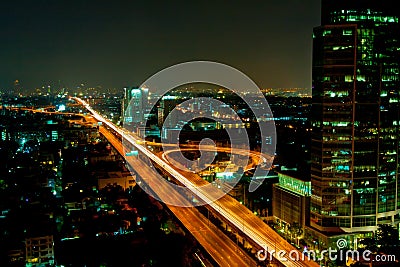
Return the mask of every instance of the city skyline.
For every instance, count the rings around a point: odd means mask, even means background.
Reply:
[[[259,267],[295,266],[300,267],[336,267],[343,266],[398,267],[400,263],[400,14],[394,0],[333,0],[244,2],[143,2],[78,0],[38,1],[19,0],[0,3],[0,31],[5,38],[0,44],[0,157],[0,265],[14,267],[112,266]]]
[[[251,78],[262,88],[311,88],[311,58],[312,28],[320,23],[320,2],[315,0],[310,1],[306,4],[290,0],[282,1],[255,2],[251,4],[238,2],[228,4],[208,2],[200,3],[182,3],[178,2],[167,4],[160,2],[139,3],[100,1],[59,1],[55,2],[41,1],[23,1],[3,2],[0,11],[0,30],[6,38],[0,45],[0,56],[2,60],[0,79],[0,89],[4,90],[11,86],[15,80],[19,80],[25,89],[32,90],[51,81],[60,82],[66,87],[73,87],[83,82],[94,87],[99,85],[105,88],[120,88],[141,83],[151,75],[166,67],[182,62],[197,60],[209,60],[227,64],[239,69]]]

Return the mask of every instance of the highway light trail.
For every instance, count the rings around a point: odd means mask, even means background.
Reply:
[[[211,207],[254,242],[262,248],[268,247],[271,250],[279,251],[281,250],[286,252],[285,257],[278,260],[285,266],[320,266],[316,262],[309,260],[306,256],[304,261],[293,259],[288,256],[289,252],[297,249],[272,230],[267,233],[261,231],[250,224],[246,219],[245,214],[240,214],[241,210],[239,210],[239,214],[234,213],[231,209],[223,207],[220,201],[216,201],[214,200],[221,198],[214,195],[222,192],[212,186],[216,191],[209,190],[211,187],[198,186],[190,181],[161,158],[156,155],[141,144],[143,140],[135,137],[131,133],[124,129],[118,127],[108,120],[103,117],[89,106],[85,101],[79,98],[73,97],[71,98],[82,104],[92,115],[95,119],[103,123],[115,131],[139,151],[166,171],[205,203]]]

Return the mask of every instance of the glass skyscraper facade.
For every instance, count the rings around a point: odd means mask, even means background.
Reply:
[[[312,76],[313,82],[311,172],[311,182],[312,188],[310,225],[322,232],[348,232],[373,231],[379,223],[398,223],[400,204],[399,171],[400,83],[400,12],[393,1],[349,0],[322,0],[321,26],[315,27],[313,33],[313,65]]]

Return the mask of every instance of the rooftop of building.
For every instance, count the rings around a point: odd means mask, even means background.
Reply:
[[[132,176],[132,173],[128,171],[110,171],[112,172],[106,171],[100,171],[102,172],[97,172],[96,175],[98,179],[108,179],[112,178],[113,179],[120,178],[124,178],[130,176]]]
[[[302,181],[307,182],[311,180],[311,177],[309,171],[305,170],[301,170],[294,168],[285,168],[283,165],[281,168],[273,170],[278,174],[281,174],[286,175],[291,177]]]

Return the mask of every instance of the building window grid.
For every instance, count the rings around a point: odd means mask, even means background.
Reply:
[[[369,52],[367,57],[365,53],[371,50],[371,39],[373,38],[373,34],[370,32],[366,30],[367,31],[363,31],[369,34],[364,34],[368,36],[369,38],[367,43],[364,39],[364,44],[363,48],[361,45],[361,51],[364,52],[364,60],[360,63],[368,66],[369,65],[374,65],[371,61],[373,55]],[[376,166],[372,165],[362,165],[358,166],[355,166],[355,171],[376,171]],[[398,79],[398,75],[397,77],[395,72],[390,78],[386,80],[395,81]],[[355,224],[364,225],[374,225],[376,221],[372,220],[372,222],[364,223],[357,223]],[[366,212],[373,212],[375,208],[376,207],[370,206],[366,208]],[[337,95],[332,92],[334,91],[326,91],[326,95],[331,96],[335,96]],[[364,75],[364,76],[360,74],[361,77],[365,77],[358,80],[363,82],[367,81],[367,76]],[[332,79],[328,76],[324,76],[330,78],[325,78],[324,82],[328,82]],[[329,137],[325,136],[323,141],[327,141],[328,138]],[[345,76],[345,80],[350,81],[352,80],[350,79]],[[325,122],[329,125],[324,125],[327,126],[332,126],[328,124],[331,122]],[[385,139],[391,139],[394,137],[388,137]],[[375,200],[373,196],[370,200]],[[315,211],[315,204],[313,208],[312,206],[312,210],[314,209]],[[383,75],[383,80],[385,81],[385,75],[384,77]],[[329,35],[333,32],[329,31]],[[369,137],[365,138],[368,139],[372,139]],[[395,69],[392,71],[394,72],[397,70]],[[325,35],[328,32],[324,32]],[[346,33],[350,33],[348,32],[346,31]],[[313,191],[314,193],[314,188]]]

